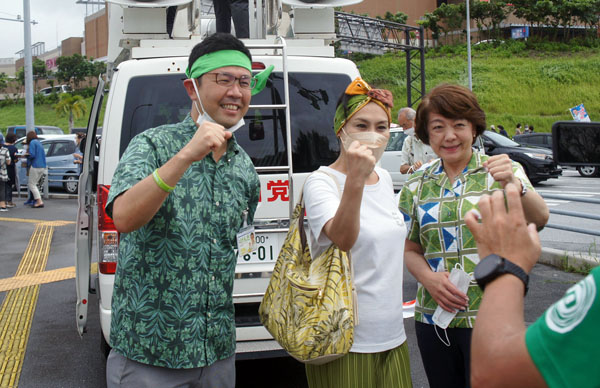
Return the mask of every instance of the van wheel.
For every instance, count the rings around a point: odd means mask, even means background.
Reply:
[[[66,192],[70,194],[77,194],[78,190],[78,181],[77,177],[73,176],[66,176],[62,179],[64,179],[63,186]]]
[[[592,177],[598,175],[599,172],[599,168],[594,166],[579,166],[578,165],[577,170],[581,176],[586,177]]]

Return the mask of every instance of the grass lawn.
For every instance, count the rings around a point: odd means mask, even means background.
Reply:
[[[525,50],[515,44],[494,48],[478,46],[472,54],[473,89],[487,115],[487,125],[503,125],[510,135],[514,135],[514,129],[517,123],[533,125],[538,132],[549,132],[553,123],[560,120],[572,120],[568,109],[583,102],[592,120],[600,121],[600,49],[590,48],[572,52]],[[404,53],[395,53],[356,62],[364,79],[374,86],[391,90],[395,98],[395,111],[406,105],[406,66]],[[447,46],[441,50],[434,50],[427,53],[425,67],[427,91],[443,82],[468,85],[466,50]],[[68,118],[57,115],[51,105],[35,105],[35,124],[59,126],[68,133]],[[0,107],[0,129],[5,132],[8,125],[25,124],[25,113],[24,104]],[[86,102],[88,107],[86,114],[75,122],[76,127],[85,127],[93,98],[87,98]],[[104,108],[98,123],[102,125]]]

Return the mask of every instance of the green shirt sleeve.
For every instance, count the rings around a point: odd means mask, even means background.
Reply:
[[[108,215],[112,218],[112,207],[116,198],[140,181],[152,174],[154,170],[162,165],[159,161],[157,156],[156,147],[147,132],[153,132],[149,130],[132,139],[121,159],[118,165],[112,180],[107,203],[105,207]]]
[[[600,325],[600,295],[597,290],[600,283],[600,267],[597,267],[585,278],[568,290],[562,298],[554,304],[532,325],[527,330],[525,339],[528,351],[534,363],[550,388],[556,388],[575,387],[579,388],[590,387],[598,387],[600,383],[600,370],[599,366],[600,354],[600,336],[598,332]]]

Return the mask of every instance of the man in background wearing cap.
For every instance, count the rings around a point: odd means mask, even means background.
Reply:
[[[252,224],[259,197],[260,183],[250,158],[231,134],[242,125],[251,97],[263,88],[271,68],[253,77],[251,73],[251,54],[242,42],[230,34],[218,33],[207,38],[193,48],[183,84],[192,103],[190,114],[181,122],[146,130],[132,140],[120,161],[112,181],[106,208],[121,236],[112,302],[111,343],[112,349],[107,361],[107,387],[178,387],[185,386],[235,388],[235,327],[232,294],[236,255],[236,235],[245,224]]]

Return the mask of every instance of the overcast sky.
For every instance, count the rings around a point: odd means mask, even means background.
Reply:
[[[44,42],[46,51],[50,51],[58,46],[62,40],[71,37],[83,37],[84,27],[84,18],[86,14],[86,5],[76,4],[76,0],[29,0],[31,19],[39,23],[31,26],[31,43]],[[18,57],[15,53],[24,48],[24,27],[22,22],[0,20],[0,58]],[[16,19],[19,14],[23,20],[23,0],[0,0],[0,18]],[[87,6],[90,14],[92,13],[92,6]]]

